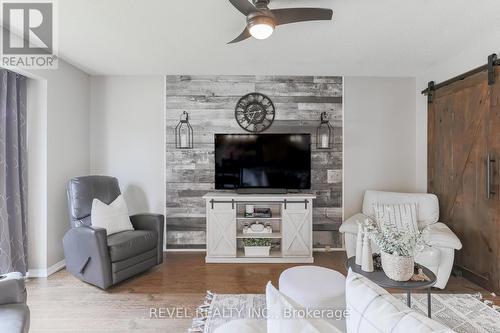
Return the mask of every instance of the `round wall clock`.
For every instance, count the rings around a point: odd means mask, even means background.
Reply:
[[[261,132],[269,128],[274,121],[275,113],[275,108],[270,98],[260,93],[250,93],[240,98],[235,108],[235,117],[240,127],[249,132]]]

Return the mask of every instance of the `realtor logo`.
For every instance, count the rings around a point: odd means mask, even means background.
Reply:
[[[1,65],[7,67],[17,67],[43,69],[57,68],[57,56],[55,52],[55,37],[54,2],[51,0],[25,2],[12,0],[2,0],[2,20],[3,24],[2,31],[2,60]]]

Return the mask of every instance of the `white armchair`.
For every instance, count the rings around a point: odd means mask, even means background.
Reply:
[[[362,212],[354,215],[343,222],[339,231],[345,234],[345,244],[348,258],[355,255],[356,245],[356,237],[358,228],[357,221],[363,222],[367,218],[374,219],[374,215],[373,203],[380,203],[392,204],[405,203],[418,203],[417,214],[418,226],[420,230],[428,228],[427,238],[426,240],[430,247],[416,255],[415,261],[425,266],[435,273],[437,277],[436,288],[444,289],[448,280],[453,266],[454,258],[454,251],[461,249],[462,245],[460,241],[456,236],[444,223],[438,222],[439,216],[439,206],[438,199],[434,194],[416,193],[401,193],[377,191],[366,191],[364,197],[362,208]],[[372,243],[373,250],[378,253],[378,247]]]

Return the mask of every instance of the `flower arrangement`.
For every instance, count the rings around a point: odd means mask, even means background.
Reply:
[[[426,244],[425,245],[424,235],[427,229],[417,232],[407,232],[398,230],[396,226],[386,223],[387,224],[380,223],[380,227],[368,219],[364,223],[365,229],[369,236],[380,249],[381,251],[395,256],[412,257],[418,252],[422,251]]]
[[[266,238],[244,238],[243,241],[244,246],[248,247],[252,246],[253,247],[257,246],[262,247],[267,246],[271,246],[271,240]]]

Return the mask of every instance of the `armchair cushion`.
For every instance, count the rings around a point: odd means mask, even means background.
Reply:
[[[0,304],[19,303],[26,303],[26,292],[25,288],[24,279],[21,273],[17,272],[13,272],[2,275],[4,277],[0,279]]]
[[[459,250],[462,248],[462,244],[456,235],[443,223],[440,222],[433,224],[426,227],[425,238],[428,245],[433,246],[449,248]]]
[[[112,262],[117,262],[140,254],[153,249],[157,247],[157,235],[156,231],[144,230],[136,230],[132,231],[125,231],[113,234],[108,237],[108,245],[111,261]]]

